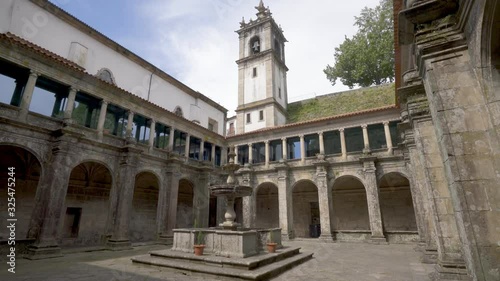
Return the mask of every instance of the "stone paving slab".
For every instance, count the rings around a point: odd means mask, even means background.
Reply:
[[[362,243],[320,243],[307,241],[285,242],[284,244],[291,247],[302,247],[301,251],[315,253],[312,259],[276,277],[272,281],[313,281],[317,280],[350,281],[372,281],[376,280],[391,281],[429,281],[428,274],[433,272],[434,265],[423,264],[419,262],[420,253],[413,250],[414,245],[374,245]],[[216,281],[229,279],[210,276],[201,276],[190,272],[152,267],[134,266],[131,260],[133,256],[145,255],[150,251],[161,250],[167,248],[162,245],[136,247],[132,250],[116,252],[109,251],[89,252],[68,254],[61,258],[34,261],[19,259],[16,266],[16,274],[7,273],[7,264],[2,260],[0,267],[0,280],[19,281],[157,281],[163,280],[176,281]]]

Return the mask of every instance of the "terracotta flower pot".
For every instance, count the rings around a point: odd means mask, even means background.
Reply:
[[[267,249],[269,253],[275,253],[277,245],[277,243],[272,243],[268,242],[267,245]]]
[[[197,256],[202,256],[203,254],[203,250],[204,252],[205,245],[194,245],[194,254]]]

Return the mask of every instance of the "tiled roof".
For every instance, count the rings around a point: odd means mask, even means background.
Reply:
[[[280,126],[270,127],[257,130],[241,134],[226,137],[227,139],[251,135],[284,128],[295,127],[327,121],[355,116],[360,115],[388,110],[392,110],[397,108],[395,104],[377,108],[373,108],[365,110],[353,112],[337,115],[331,116],[310,120],[300,122],[292,123]]]
[[[338,115],[384,107],[394,105],[395,101],[395,87],[393,82],[391,84],[376,86],[341,92],[320,96],[310,99],[288,104],[287,111],[288,115],[287,119],[289,123],[294,123],[317,119],[325,117]]]

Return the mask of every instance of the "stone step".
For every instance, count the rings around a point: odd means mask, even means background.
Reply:
[[[213,275],[237,279],[244,280],[267,280],[287,270],[312,258],[313,253],[299,253],[295,255],[273,263],[262,266],[253,270],[248,270],[230,267],[217,267],[209,265],[191,262],[184,260],[175,259],[149,255],[139,256],[131,259],[133,262],[152,266],[165,267],[180,270]]]
[[[194,254],[168,250],[153,251],[149,253],[152,256],[171,259],[188,261],[188,262],[208,265],[220,267],[230,267],[250,270],[285,259],[300,253],[300,247],[284,247],[276,251],[276,253],[263,253],[247,258],[231,258],[212,255],[209,254],[201,256],[195,256]]]

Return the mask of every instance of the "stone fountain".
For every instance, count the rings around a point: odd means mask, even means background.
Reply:
[[[238,184],[235,177],[235,173],[240,167],[240,165],[235,163],[234,159],[236,155],[233,148],[232,147],[228,155],[229,157],[229,162],[222,168],[228,172],[228,176],[227,180],[225,184],[215,185],[209,186],[212,195],[219,197],[224,197],[226,204],[225,221],[220,225],[223,229],[230,230],[236,230],[240,225],[235,222],[236,214],[234,208],[234,203],[235,199],[241,197],[250,196],[254,190],[249,186],[243,186]]]
[[[222,168],[229,173],[226,183],[208,186],[212,195],[226,199],[225,221],[215,228],[203,228],[173,229],[174,235],[173,244],[171,249],[150,252],[149,255],[131,258],[134,263],[179,269],[233,278],[253,280],[266,280],[296,265],[308,260],[312,257],[312,253],[300,253],[300,247],[283,247],[281,243],[281,228],[257,229],[251,229],[243,228],[235,222],[236,214],[234,210],[234,200],[241,197],[250,196],[253,190],[250,186],[239,185],[235,177],[235,172],[241,167],[233,161],[235,156],[234,147],[230,149],[228,164]],[[193,246],[200,236],[204,238],[205,252],[204,256],[194,256],[193,251]],[[278,251],[274,253],[268,253],[264,250],[267,242],[271,240],[277,244]]]

